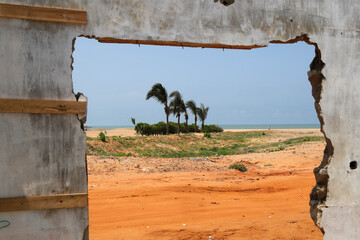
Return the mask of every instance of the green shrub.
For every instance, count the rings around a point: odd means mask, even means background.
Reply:
[[[247,172],[247,170],[246,166],[242,164],[234,163],[235,164],[231,164],[229,167],[229,169],[236,169],[242,172]]]
[[[149,135],[150,131],[150,126],[149,124],[140,122],[141,123],[136,124],[135,129],[136,133],[140,135]]]
[[[204,135],[204,137],[209,138],[211,138],[211,133],[209,132],[205,132]]]
[[[185,123],[181,123],[180,126],[180,132],[185,133],[186,133],[186,124]],[[177,131],[177,130],[176,129],[176,131]]]
[[[99,139],[103,142],[106,142],[106,130],[105,133],[101,131],[98,135]]]
[[[191,132],[195,132],[195,124],[190,124],[192,125],[188,125],[188,131]],[[200,130],[198,126],[196,126],[196,132],[200,132]]]
[[[153,125],[154,127],[153,131],[157,134],[155,135],[166,135],[166,133],[167,127],[165,122],[160,122],[158,123]]]
[[[178,128],[177,123],[173,122],[169,122],[169,134],[176,134],[177,132],[177,126]]]
[[[204,132],[223,132],[223,129],[220,127],[216,125],[205,125],[204,128]]]
[[[165,122],[160,122],[152,125],[145,123],[140,122],[135,125],[135,130],[138,135],[147,135],[145,136],[154,135],[165,135],[167,127]],[[223,130],[222,128],[216,125],[205,125],[205,132],[211,133],[212,132],[222,132]],[[177,134],[178,124],[174,122],[169,122],[169,134]],[[186,131],[186,127],[185,123],[181,123],[180,126],[180,132],[185,133]],[[188,132],[195,132],[195,124],[190,124],[192,125],[188,125]],[[201,131],[200,130],[198,126],[196,126],[197,133]]]

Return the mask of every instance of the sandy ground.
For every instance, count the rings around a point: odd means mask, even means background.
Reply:
[[[134,128],[118,128],[116,129],[107,130],[97,129],[92,129],[88,131],[86,131],[86,135],[89,137],[97,137],[100,132],[102,131],[106,131],[106,136],[116,136],[127,137],[136,136],[136,132],[135,132]],[[297,133],[302,133],[306,132],[313,131],[317,133],[321,133],[319,129],[288,129],[284,130],[280,129],[272,129],[271,131],[277,132],[282,131]],[[266,132],[268,130],[250,129],[226,129],[223,131],[228,132],[237,132],[256,131],[264,131]]]
[[[119,136],[123,137],[136,136],[136,132],[135,132],[134,128],[119,128],[117,129],[106,130],[98,129],[92,129],[88,131],[86,131],[86,135],[89,137],[97,137],[100,132],[102,131],[106,131],[106,136]]]
[[[90,215],[90,239],[203,239],[315,239],[322,239],[322,234],[312,221],[309,212],[309,194],[315,182],[312,170],[319,165],[325,145],[321,143],[309,143],[281,151],[275,152],[204,158],[161,159],[156,158],[108,157],[88,156]],[[244,163],[248,169],[246,173],[227,169],[230,164],[236,162]]]

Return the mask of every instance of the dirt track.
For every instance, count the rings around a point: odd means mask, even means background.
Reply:
[[[277,152],[248,154],[205,159],[166,159],[125,157],[119,158],[88,157],[90,208],[90,239],[279,239],[322,239],[322,234],[310,218],[308,202],[311,189],[315,183],[312,169],[320,163],[324,147],[324,143],[309,143]],[[240,161],[248,167],[247,173],[226,169],[230,164]]]

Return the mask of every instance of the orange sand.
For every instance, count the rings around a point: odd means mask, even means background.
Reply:
[[[192,159],[168,159],[121,157],[88,157],[90,213],[90,239],[127,239],[195,239],[313,239],[322,239],[322,234],[312,221],[309,212],[309,194],[315,183],[312,169],[320,163],[324,147],[324,143],[308,143],[296,147],[277,152],[214,157],[200,161]],[[248,167],[248,173],[242,173],[236,170],[229,170],[228,166],[232,163],[240,161]]]

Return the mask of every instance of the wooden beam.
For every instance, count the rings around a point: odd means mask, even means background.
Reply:
[[[52,209],[75,208],[88,207],[88,194],[79,193],[81,194],[67,194],[47,196],[32,196],[28,197],[6,198],[0,198],[0,212],[26,211],[27,210],[48,210]]]
[[[11,99],[0,99],[0,113],[32,113],[55,114],[86,114],[87,102],[83,101],[70,101],[48,100],[33,100]]]
[[[67,9],[59,8],[42,7],[25,5],[12,4],[0,3],[0,17],[9,18],[32,20],[51,22],[66,23],[83,24],[87,24],[87,12],[82,10]]]
[[[99,37],[95,39],[102,43],[119,43],[124,44],[131,43],[129,44],[148,45],[173,46],[182,47],[193,47],[210,48],[231,49],[235,49],[250,50],[256,48],[262,48],[267,46],[261,45],[230,45],[218,43],[195,43],[187,42],[167,41],[147,40],[143,40],[117,39],[109,37]]]

